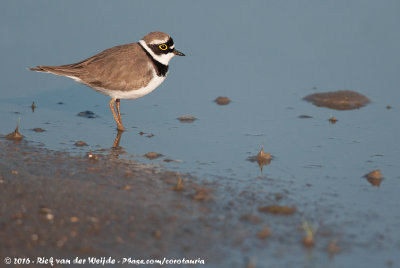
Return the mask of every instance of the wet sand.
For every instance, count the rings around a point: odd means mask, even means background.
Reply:
[[[215,218],[209,216],[210,205],[205,198],[199,198],[199,193],[207,190],[194,182],[190,176],[180,175],[183,181],[183,189],[176,191],[174,187],[179,179],[176,173],[163,170],[156,166],[141,164],[131,160],[118,159],[118,150],[110,150],[107,154],[94,158],[80,157],[33,147],[23,140],[19,144],[1,139],[0,144],[0,211],[1,217],[0,232],[1,240],[0,247],[1,257],[24,257],[34,259],[39,256],[71,258],[77,256],[121,257],[144,258],[182,257],[196,259],[201,258],[216,265],[223,252],[217,243],[218,237],[213,227]]]
[[[24,257],[34,261],[38,257],[68,258],[111,257],[120,260],[124,258],[145,259],[181,258],[205,261],[207,267],[246,267],[255,263],[267,253],[272,256],[271,263],[289,262],[290,266],[294,259],[284,257],[290,252],[303,256],[306,252],[301,240],[304,235],[301,224],[304,214],[295,210],[290,213],[276,214],[262,208],[267,205],[284,204],[293,205],[285,191],[266,194],[260,191],[260,181],[252,183],[254,187],[238,190],[231,185],[223,186],[216,182],[204,181],[190,175],[167,171],[156,165],[143,164],[118,157],[121,149],[111,149],[99,154],[93,153],[83,156],[73,156],[67,153],[51,151],[35,146],[24,140],[17,142],[0,139],[0,212],[2,216],[0,227],[1,242],[0,247],[1,257]],[[327,257],[326,246],[338,235],[328,227],[323,230],[324,235],[319,237],[315,251]],[[277,181],[271,179],[268,183],[276,185]],[[69,265],[56,265],[63,268]],[[347,242],[342,240],[341,246]]]

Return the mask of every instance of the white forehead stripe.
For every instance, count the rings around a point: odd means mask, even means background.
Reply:
[[[169,61],[176,55],[174,53],[170,52],[166,54],[157,55],[149,48],[144,40],[140,40],[139,42],[147,52],[151,55],[153,59],[165,65],[168,65]]]
[[[161,44],[167,42],[169,38],[163,40],[159,40],[159,39],[151,41],[149,44]]]

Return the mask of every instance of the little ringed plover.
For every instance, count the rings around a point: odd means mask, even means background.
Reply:
[[[118,130],[123,131],[124,127],[121,120],[120,109],[120,99],[134,99],[139,98],[151,92],[163,82],[168,74],[169,62],[175,55],[184,56],[184,54],[175,49],[174,41],[168,34],[161,32],[151,32],[145,36],[138,42],[113,47],[105,50],[91,57],[76,63],[57,66],[39,66],[29,69],[33,71],[44,72],[68,77],[88,86],[99,92],[107,95],[111,97],[109,104],[117,125]],[[115,113],[114,104],[117,111]]]

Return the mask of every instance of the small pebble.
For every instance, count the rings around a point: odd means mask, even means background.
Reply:
[[[99,155],[94,154],[90,151],[91,152],[87,153],[87,158],[94,161],[97,161],[99,157],[97,156]]]
[[[82,141],[78,141],[73,145],[80,147],[84,146],[88,146],[89,145]]]
[[[285,214],[287,215],[295,213],[297,210],[297,209],[294,205],[293,207],[274,205],[269,205],[271,206],[259,207],[258,210],[260,212],[266,212],[274,214]]]
[[[339,120],[337,118],[332,116],[332,117],[329,118],[330,123],[334,124]]]
[[[39,209],[39,213],[42,214],[48,214],[52,212],[51,209],[44,207],[43,207]]]
[[[154,152],[149,152],[143,155],[143,156],[150,160],[152,160],[160,157],[163,156],[162,154]]]
[[[306,115],[299,115],[298,118],[304,119],[313,118],[312,116]]]
[[[33,128],[32,130],[36,132],[44,132],[47,131],[41,128]]]
[[[48,214],[46,214],[46,219],[50,221],[52,221],[54,219],[54,215],[50,213]]]
[[[79,116],[89,118],[94,118],[98,117],[94,112],[87,110],[88,111],[84,111],[77,114],[77,116]]]
[[[71,223],[75,223],[79,221],[79,218],[75,216],[71,216],[73,217],[70,217],[70,221]]]
[[[15,130],[13,131],[15,132],[10,133],[5,136],[6,139],[17,141],[21,140],[24,137],[22,136],[24,135],[20,134],[19,129],[19,121],[18,123]]]
[[[224,97],[220,96],[221,97],[217,97],[215,100],[215,102],[219,105],[228,105],[231,101],[228,97]]]
[[[183,115],[177,118],[180,122],[187,123],[191,123],[195,121],[196,119],[197,121],[197,118],[191,115]]]
[[[380,170],[375,170],[365,175],[364,176],[372,186],[374,186],[379,187],[382,181],[383,181],[383,177]]]
[[[168,163],[171,162],[182,162],[182,160],[177,160],[166,158],[168,159],[164,159],[163,161]]]
[[[383,177],[380,170],[379,169],[377,170],[372,171],[365,175],[363,176],[366,177],[367,179],[382,180],[383,178]]]

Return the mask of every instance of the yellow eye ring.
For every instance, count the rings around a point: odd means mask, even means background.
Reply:
[[[169,47],[165,44],[161,44],[160,46],[159,44],[159,48],[162,50],[167,50],[168,48]]]

